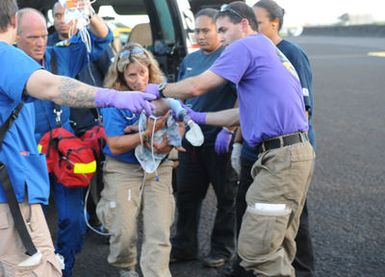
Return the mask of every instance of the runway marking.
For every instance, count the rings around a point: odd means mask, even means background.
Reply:
[[[385,51],[379,51],[377,52],[370,52],[369,51],[368,56],[381,57],[385,58]]]
[[[314,55],[309,57],[312,59],[335,59],[333,60],[339,59],[343,59],[360,58],[367,58],[367,55],[363,54],[328,54],[324,55]]]

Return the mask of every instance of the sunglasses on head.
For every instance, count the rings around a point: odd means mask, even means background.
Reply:
[[[146,54],[143,48],[139,47],[135,47],[131,49],[126,49],[122,51],[119,55],[117,66],[119,72],[124,72],[125,68],[128,63],[124,60],[128,60],[131,56],[142,56]]]
[[[131,56],[140,56],[145,54],[145,50],[139,47],[133,47],[135,48],[123,50],[119,55],[119,60],[129,58]]]
[[[223,4],[220,9],[220,12],[228,12],[233,14],[237,16],[242,19],[244,18],[241,14],[232,8],[231,8],[229,4]]]

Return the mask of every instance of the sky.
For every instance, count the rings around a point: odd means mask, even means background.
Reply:
[[[377,21],[385,22],[385,0],[306,0],[275,0],[279,5],[285,9],[285,24],[287,27],[299,25],[317,25],[337,23],[338,19],[337,18],[344,13],[348,13],[352,15],[370,15]],[[258,0],[245,0],[249,5],[253,5]]]

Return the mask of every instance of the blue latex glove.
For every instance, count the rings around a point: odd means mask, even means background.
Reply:
[[[193,110],[189,107],[183,104],[182,103],[183,108],[187,111],[187,115],[196,123],[200,125],[205,125],[206,123],[206,117],[207,113],[203,112],[197,112]]]
[[[158,100],[160,98],[160,94],[158,89],[159,85],[160,84],[151,83],[149,84],[148,84],[144,92],[147,93],[154,95]]]
[[[97,108],[114,107],[120,109],[126,109],[134,113],[139,113],[144,111],[146,115],[151,115],[154,107],[148,100],[153,100],[157,98],[154,95],[147,93],[135,91],[118,91],[111,89],[103,89],[101,88],[96,91],[95,100]]]
[[[215,151],[218,155],[227,153],[229,152],[229,148],[232,137],[232,133],[225,129],[222,129],[217,135],[215,143]]]

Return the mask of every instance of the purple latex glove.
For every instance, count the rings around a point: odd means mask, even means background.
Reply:
[[[215,143],[215,151],[218,155],[227,153],[229,152],[229,148],[232,137],[232,133],[225,129],[222,129],[217,135]]]
[[[149,83],[151,84],[148,84],[144,92],[147,93],[154,95],[156,98],[157,99],[161,98],[160,97],[160,93],[158,89],[159,85],[160,84]]]
[[[135,91],[118,91],[111,89],[107,89],[101,88],[96,91],[95,100],[97,108],[114,107],[120,109],[127,109],[134,113],[139,113],[144,111],[146,115],[151,115],[154,107],[148,100],[153,100],[157,98],[154,95],[147,93]]]
[[[189,107],[183,104],[182,103],[183,108],[187,111],[187,115],[196,123],[200,125],[205,125],[206,123],[206,117],[207,113],[203,112],[197,112],[193,110]]]

